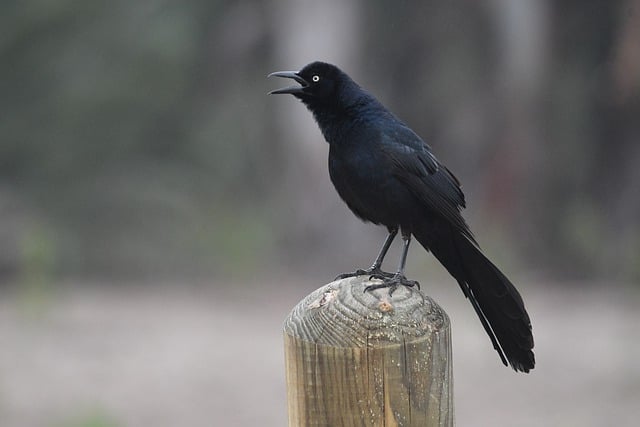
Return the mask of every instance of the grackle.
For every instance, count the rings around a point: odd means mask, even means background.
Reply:
[[[366,289],[389,288],[390,294],[399,286],[418,286],[418,282],[406,278],[403,271],[412,234],[424,248],[432,253],[456,280],[473,307],[505,366],[509,363],[515,371],[529,372],[535,364],[531,323],[520,294],[509,280],[482,252],[461,213],[465,200],[459,181],[433,154],[430,147],[404,123],[336,66],[321,62],[313,62],[297,72],[285,71],[269,75],[292,79],[299,84],[269,92],[273,94],[291,94],[303,102],[313,115],[329,145],[329,171],[331,180],[340,196],[359,219],[387,227],[388,235],[371,268],[339,275],[338,279],[363,274],[382,280]],[[380,266],[397,232],[401,232],[403,247],[398,271],[394,274],[383,271]]]

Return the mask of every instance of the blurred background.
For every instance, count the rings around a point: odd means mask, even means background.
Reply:
[[[416,245],[411,253],[408,271],[452,316],[458,425],[634,425],[640,415],[640,313],[640,1],[458,0],[447,2],[369,1],[71,0],[3,0],[0,11],[0,426],[159,426],[286,425],[286,409],[281,324],[296,301],[342,272],[369,265],[387,233],[357,220],[339,200],[325,171],[328,148],[309,113],[292,97],[266,95],[284,82],[265,78],[273,70],[298,69],[315,59],[336,63],[420,134],[462,182],[469,208],[464,213],[484,250],[519,286],[532,317],[539,366],[530,375],[516,375],[502,366],[454,280]],[[388,269],[395,268],[397,250],[389,256]]]

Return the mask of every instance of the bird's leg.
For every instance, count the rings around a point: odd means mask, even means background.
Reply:
[[[364,292],[382,288],[389,288],[389,294],[392,295],[399,285],[402,285],[410,287],[416,286],[420,288],[419,282],[407,279],[404,274],[406,260],[411,239],[411,233],[404,230],[402,230],[403,247],[400,261],[397,273],[392,276],[388,276],[381,278],[384,283],[367,286]]]
[[[364,274],[369,274],[370,278],[375,278],[382,279],[386,277],[392,277],[392,274],[381,270],[381,266],[386,255],[394,239],[398,232],[398,228],[389,228],[389,233],[379,253],[371,267],[365,270],[359,270]]]
[[[389,234],[388,234],[380,251],[373,264],[367,269],[359,269],[351,273],[344,273],[337,276],[334,280],[338,280],[361,275],[369,275],[369,278],[373,278],[384,279],[393,277],[392,273],[385,272],[381,270],[382,263],[394,239],[398,232],[398,227],[388,229]]]

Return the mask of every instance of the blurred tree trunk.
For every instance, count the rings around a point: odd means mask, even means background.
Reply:
[[[278,125],[279,137],[286,143],[282,163],[284,180],[279,191],[279,205],[284,207],[279,226],[284,247],[297,248],[293,251],[284,251],[290,258],[300,262],[312,262],[315,257],[308,257],[319,245],[324,248],[340,244],[331,240],[349,233],[355,221],[338,198],[330,182],[327,169],[328,146],[309,112],[296,99],[271,99]],[[353,75],[357,75],[360,46],[359,42],[361,7],[360,2],[344,2],[337,0],[326,2],[306,1],[277,2],[273,3],[274,41],[274,61],[276,69],[298,70],[308,63],[318,60],[334,63]],[[284,81],[273,81],[273,87],[282,85]],[[355,241],[361,242],[362,237],[355,237]]]
[[[496,140],[489,142],[488,148],[494,154],[483,167],[487,172],[487,215],[503,230],[515,236],[514,240],[523,250],[543,254],[546,239],[539,234],[539,224],[544,221],[545,212],[544,187],[545,179],[539,175],[544,169],[548,141],[542,131],[544,126],[540,119],[540,106],[547,75],[549,54],[549,5],[547,1],[514,2],[509,0],[493,0],[487,4],[496,30],[496,40],[498,52],[495,87],[499,101],[493,117],[496,130]]]
[[[540,240],[534,238],[537,234],[536,221],[532,221],[530,217],[544,214],[538,211],[545,204],[540,198],[543,180],[539,179],[539,172],[544,169],[545,155],[545,143],[539,111],[541,94],[545,83],[549,52],[549,6],[547,1],[523,1],[495,0],[487,4],[495,25],[498,48],[497,79],[496,88],[500,101],[500,113],[494,116],[498,135],[492,150],[494,155],[485,166],[488,174],[488,215],[499,223],[501,228],[514,230],[513,235],[523,236],[524,249],[540,250]]]
[[[600,140],[598,155],[602,162],[602,176],[593,176],[593,185],[597,190],[598,201],[600,205],[611,209],[610,214],[603,212],[606,223],[603,232],[608,238],[603,239],[602,243],[606,250],[602,251],[605,274],[636,280],[640,279],[640,169],[640,66],[640,0],[627,0],[618,11],[619,24],[613,47],[612,60],[610,64],[610,90],[602,95],[604,107],[609,112]]]
[[[544,182],[542,189],[543,204],[542,216],[535,217],[537,229],[545,233],[548,256],[542,258],[551,269],[576,277],[603,273],[603,245],[608,240],[604,226],[612,212],[603,204],[595,189],[604,185],[611,191],[611,184],[619,180],[623,168],[606,166],[608,157],[621,149],[619,137],[610,129],[614,115],[607,96],[610,91],[609,65],[613,56],[613,49],[618,29],[621,2],[600,0],[586,3],[577,1],[553,3],[552,12],[553,80],[549,81],[548,96],[543,116],[548,132],[545,166],[539,173]]]

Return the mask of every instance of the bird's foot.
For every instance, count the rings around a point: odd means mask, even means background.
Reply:
[[[366,269],[357,269],[355,272],[339,274],[334,280],[339,280],[351,277],[361,276],[362,275],[368,275],[370,280],[373,278],[383,280],[387,279],[391,279],[395,275],[392,273],[386,272],[382,270],[378,267],[373,267]]]
[[[418,281],[411,280],[407,279],[404,275],[398,273],[382,278],[380,278],[383,282],[379,284],[369,285],[364,290],[365,292],[370,291],[377,289],[388,288],[390,297],[400,285],[408,287],[416,287],[420,290],[420,285]]]

